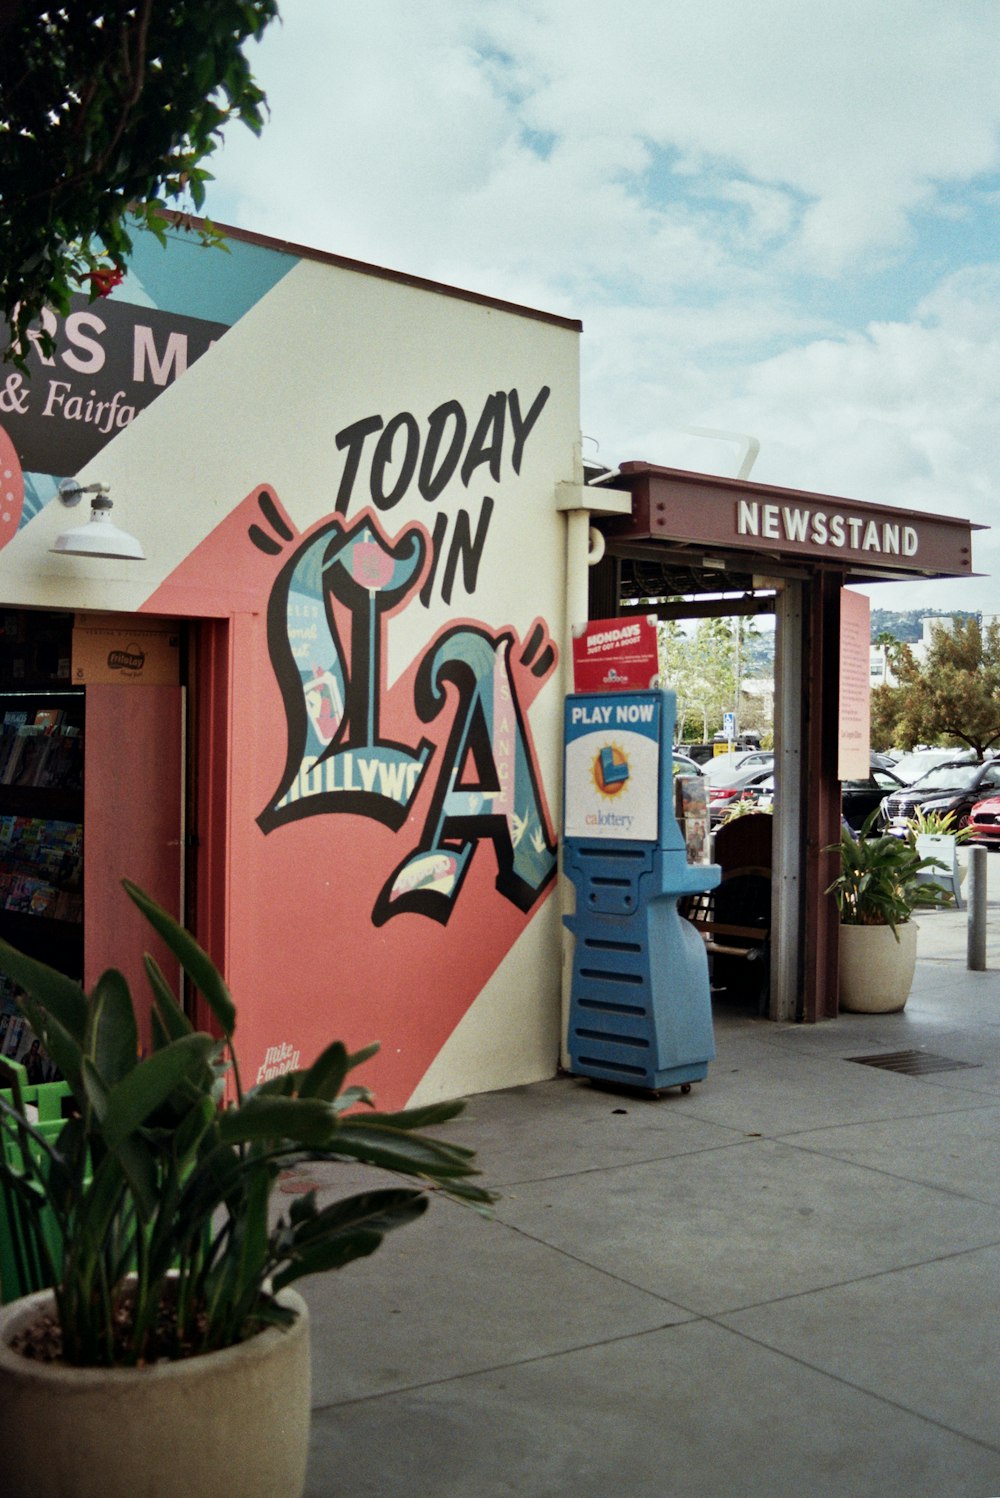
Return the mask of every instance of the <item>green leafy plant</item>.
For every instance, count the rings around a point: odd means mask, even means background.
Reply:
[[[938,865],[935,859],[921,857],[917,850],[914,833],[908,831],[905,836],[873,835],[874,823],[880,808],[875,808],[866,819],[857,835],[844,823],[839,843],[830,845],[825,851],[839,851],[842,871],[826,890],[835,896],[842,924],[891,927],[898,942],[897,926],[909,921],[915,908],[940,906],[953,898],[942,886],[924,877],[924,871]]]
[[[721,819],[720,825],[725,825],[734,820],[753,814],[764,815],[773,815],[774,808],[772,803],[760,803],[752,799],[737,798],[732,804]]]
[[[104,296],[121,277],[132,249],[133,230],[142,224],[162,239],[172,224],[193,230],[203,245],[222,245],[222,237],[211,223],[192,224],[191,211],[200,212],[211,174],[205,166],[229,122],[237,118],[259,135],[267,104],[243,50],[277,18],[277,0],[65,0],[56,6],[44,0],[20,0],[0,12],[0,311],[7,324],[4,358],[25,369],[31,325],[51,306],[65,315],[75,292]],[[46,322],[32,333],[46,356],[53,352],[53,327]]]
[[[971,828],[958,826],[954,812],[943,813],[932,811],[925,811],[921,806],[916,806],[907,821],[907,826],[918,836],[950,836],[958,843],[966,841],[971,833]]]
[[[493,1195],[474,1182],[473,1151],[417,1131],[453,1118],[464,1106],[459,1101],[390,1113],[375,1112],[365,1087],[344,1085],[350,1072],[374,1053],[376,1045],[350,1056],[340,1041],[330,1044],[308,1069],[286,1073],[244,1093],[232,1048],[237,1011],[220,973],[191,936],[135,885],[123,880],[124,888],[201,993],[222,1032],[222,1040],[194,1030],[153,958],[144,958],[152,995],[153,1048],[140,1059],[135,1004],[123,974],[107,970],[88,994],[66,976],[0,942],[0,966],[23,991],[19,1005],[65,1079],[78,1110],[52,1139],[32,1121],[16,1087],[13,1104],[0,1100],[0,1172],[31,1224],[35,1249],[53,1287],[63,1358],[80,1366],[134,1365],[161,1356],[176,1358],[223,1348],[292,1316],[273,1295],[302,1276],[338,1268],[377,1249],[386,1232],[415,1220],[428,1206],[428,1186],[484,1210]],[[271,1194],[280,1172],[302,1161],[360,1162],[413,1178],[421,1185],[369,1190],[319,1207],[313,1190],[272,1221]],[[226,1067],[232,1068],[236,1102],[222,1106]]]

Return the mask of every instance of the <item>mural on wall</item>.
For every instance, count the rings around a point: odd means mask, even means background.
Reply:
[[[42,505],[71,466],[122,489],[130,524],[146,539],[148,562],[136,570],[65,560],[44,564],[46,605],[206,620],[198,637],[203,736],[198,927],[219,950],[240,1003],[239,1059],[246,1075],[262,1081],[313,1057],[334,1032],[352,1047],[384,1039],[367,1075],[383,1106],[403,1106],[425,1082],[433,1097],[536,1079],[553,1067],[558,1045],[559,924],[550,897],[557,884],[557,842],[550,806],[558,792],[559,658],[552,636],[563,632],[564,525],[553,500],[558,483],[573,476],[579,443],[577,327],[562,319],[481,304],[478,299],[251,244],[189,265],[182,241],[163,256],[155,246],[108,303],[76,306],[60,327],[52,363],[34,367],[30,390],[12,384],[0,424],[18,424],[17,440],[0,447],[0,527],[21,466],[36,528],[22,527],[3,559],[17,600],[38,557],[62,515]],[[253,273],[235,294],[225,283],[246,261]]]
[[[433,565],[430,533],[410,523],[391,531],[368,505],[350,517],[329,516],[300,531],[273,487],[260,484],[223,520],[147,602],[152,613],[171,613],[192,591],[212,586],[218,603],[245,598],[248,587],[268,604],[262,629],[246,637],[233,666],[241,689],[231,777],[239,792],[232,855],[237,894],[248,901],[253,956],[231,975],[239,991],[281,993],[280,1003],[260,1008],[241,1002],[241,1065],[260,1082],[301,1064],[327,1036],[332,1011],[351,1046],[379,1036],[392,1040],[369,1067],[382,1106],[404,1106],[427,1067],[555,888],[556,842],[541,768],[546,750],[531,723],[539,697],[553,690],[559,655],[540,615],[518,629],[469,599],[463,612],[429,631],[419,628],[423,579]],[[501,1054],[490,1062],[505,1084],[518,1039],[505,1034]],[[365,583],[401,594],[378,612]],[[402,669],[389,681],[390,644]],[[533,969],[531,988],[546,981]]]
[[[54,495],[60,478],[73,476],[208,351],[230,327],[297,263],[294,255],[280,255],[233,237],[223,255],[178,232],[169,236],[169,253],[151,234],[137,233],[127,275],[109,294],[94,300],[81,293],[72,296],[66,316],[46,308],[40,327],[54,338],[54,352],[45,355],[34,336],[26,372],[6,367],[0,377],[0,425],[17,458],[24,482],[23,509],[18,512],[19,523],[27,523]],[[0,548],[10,536],[10,526],[0,523]],[[0,451],[0,465],[9,466]]]
[[[23,473],[16,449],[7,431],[0,424],[0,550],[16,535],[23,511],[25,490]]]
[[[271,594],[268,618],[269,648],[287,715],[288,755],[280,786],[257,822],[266,833],[287,822],[324,813],[352,813],[370,817],[395,830],[401,826],[435,758],[435,789],[420,841],[388,878],[371,916],[376,926],[406,910],[446,923],[477,845],[488,840],[496,851],[498,891],[527,912],[555,875],[556,854],[511,659],[513,652],[534,676],[545,678],[555,669],[557,654],[542,622],[537,620],[523,649],[513,629],[494,631],[474,620],[450,625],[433,640],[418,662],[413,704],[414,730],[410,743],[393,742],[381,734],[384,640],[389,618],[415,596],[433,546],[423,527],[411,525],[390,541],[367,510],[350,525],[334,518],[306,540],[285,565]],[[441,716],[447,681],[456,688],[460,705],[445,743],[435,745],[421,730]]]
[[[514,660],[540,680],[554,672],[558,657],[543,622],[537,619],[522,642],[510,628],[496,629],[474,618],[451,623],[432,639],[418,660],[407,740],[390,739],[381,731],[386,633],[393,615],[426,602],[436,581],[448,603],[460,565],[466,593],[473,596],[494,501],[484,494],[475,533],[465,505],[450,522],[441,514],[430,532],[417,521],[390,535],[378,515],[394,508],[413,486],[431,504],[457,473],[465,490],[481,466],[498,482],[506,464],[518,474],[527,442],[551,392],[543,385],[524,410],[517,389],[490,394],[473,426],[458,400],[445,401],[430,414],[423,434],[412,413],[364,418],[339,432],[335,442],[346,455],[335,515],[317,529],[285,561],[269,599],[268,643],[286,714],[289,748],[281,781],[257,821],[265,834],[286,823],[321,814],[358,813],[396,830],[402,827],[427,776],[433,777],[434,791],[419,840],[387,878],[371,913],[377,927],[407,910],[447,924],[478,845],[492,843],[497,866],[496,889],[526,913],[555,877],[557,857],[528,728],[520,703]],[[263,527],[254,523],[248,531],[254,546],[272,556],[293,538],[272,502],[262,501]],[[446,682],[456,689],[460,706],[442,742],[435,742],[434,725],[442,718]],[[359,514],[346,518],[362,469],[367,459],[367,491]]]

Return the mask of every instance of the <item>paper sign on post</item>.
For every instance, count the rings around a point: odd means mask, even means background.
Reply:
[[[838,779],[866,779],[870,773],[870,602],[867,597],[845,588],[841,592],[839,698],[838,729]]]

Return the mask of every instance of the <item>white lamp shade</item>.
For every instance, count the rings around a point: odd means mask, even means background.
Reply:
[[[107,509],[92,508],[89,520],[84,524],[60,533],[51,546],[50,551],[69,555],[144,560],[145,554],[141,544],[135,537],[117,527],[112,521]]]

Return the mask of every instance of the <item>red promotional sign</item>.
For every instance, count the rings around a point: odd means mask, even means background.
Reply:
[[[659,672],[655,614],[591,622],[574,629],[573,648],[574,692],[587,692],[648,689]]]

